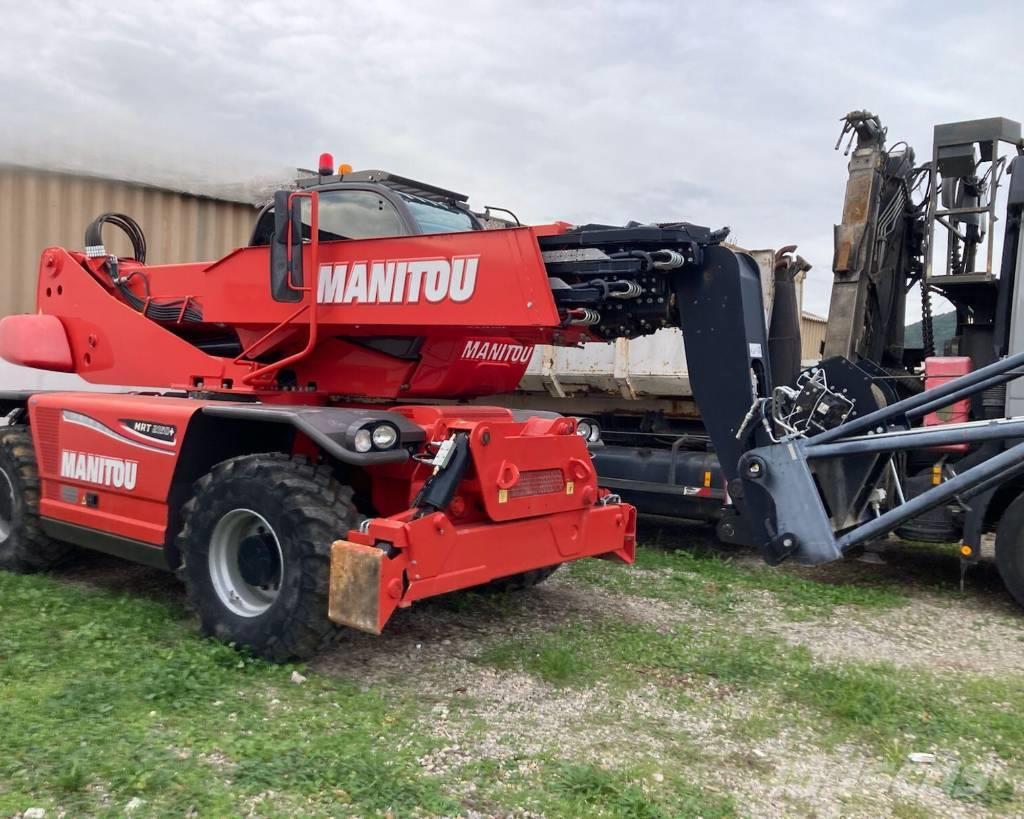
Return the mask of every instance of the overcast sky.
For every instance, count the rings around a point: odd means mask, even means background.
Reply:
[[[284,176],[295,166],[311,166],[322,149],[358,168],[385,168],[468,193],[474,205],[502,204],[532,223],[560,218],[572,222],[683,219],[716,227],[730,224],[735,240],[751,249],[796,243],[814,266],[804,306],[821,314],[827,310],[832,224],[839,218],[847,164],[833,149],[843,113],[865,107],[881,115],[892,141],[906,139],[925,155],[936,122],[999,115],[1024,119],[1024,13],[1019,2],[692,2],[322,2],[214,2],[199,0],[63,2],[0,0],[5,28],[0,56],[0,97],[5,105],[0,160],[39,161],[194,187],[197,178],[219,183]]]

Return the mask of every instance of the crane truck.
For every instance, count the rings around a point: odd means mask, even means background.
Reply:
[[[826,359],[841,356],[870,373],[875,389],[887,392],[890,403],[1021,350],[1019,276],[1020,167],[1014,158],[1022,149],[1020,124],[1003,117],[935,125],[932,152],[923,163],[905,141],[887,145],[887,130],[877,116],[864,110],[845,115],[837,150],[847,138],[848,178],[840,223],[835,226],[832,295],[821,356]],[[729,543],[754,543],[735,505],[730,503],[715,445],[695,407],[681,329],[667,328],[650,337],[569,348],[538,347],[517,392],[489,399],[515,408],[531,407],[585,416],[600,425],[604,446],[592,452],[602,483],[645,512],[716,522],[719,538]],[[995,533],[1023,485],[1011,478],[970,498],[961,495],[901,524],[896,533],[916,541],[959,542],[962,571],[979,560],[983,535]],[[901,450],[889,463],[890,480],[874,488],[877,510],[940,483],[1000,451],[1002,443],[970,444],[963,442]],[[940,411],[912,416],[916,424],[925,426],[1022,414],[1018,385],[995,384]],[[785,318],[797,312],[787,282],[806,265],[800,257],[781,252],[773,272],[771,253],[756,252],[771,335],[793,333]],[[1000,569],[1015,597],[1024,603],[1024,585],[1006,523],[997,549]],[[939,346],[932,328],[932,297],[943,296],[953,304],[956,327],[951,339]],[[908,292],[920,287],[922,344],[910,346],[905,341]],[[780,354],[777,344],[772,360],[774,385],[792,387],[797,377],[791,349]],[[1000,195],[1006,189],[1002,257],[997,260]]]
[[[597,431],[586,419],[476,405],[428,403],[508,392],[520,381],[534,345],[632,338],[679,326],[684,340],[691,387],[721,468],[736,519],[769,563],[834,561],[867,540],[951,503],[1003,490],[1014,497],[999,507],[1001,567],[1009,585],[1024,564],[1019,491],[1024,420],[1002,418],[930,428],[913,427],[913,420],[1004,384],[1018,375],[1024,352],[1000,357],[929,391],[899,399],[885,370],[867,360],[835,356],[785,382],[773,360],[793,353],[766,324],[759,269],[751,257],[723,245],[728,232],[682,223],[574,226],[566,223],[487,230],[453,192],[382,172],[337,172],[326,154],[314,176],[278,193],[258,218],[250,245],[209,264],[146,265],[143,231],[125,214],[103,214],[87,228],[84,250],[47,248],[39,261],[36,313],[0,320],[0,356],[15,364],[77,374],[94,384],[137,384],[133,394],[0,393],[8,417],[0,441],[0,567],[31,571],[59,563],[72,543],[177,571],[207,633],[274,660],[309,656],[338,635],[338,625],[379,633],[397,608],[444,592],[491,583],[515,587],[540,582],[562,562],[590,556],[633,561],[636,509],[600,485],[589,450]],[[937,484],[904,493],[898,459],[950,445],[972,448]],[[1024,170],[1012,176],[1004,256],[1020,266],[1019,217],[1024,197]],[[106,253],[103,226],[121,228],[132,242],[132,258]],[[864,251],[863,231],[853,230],[850,259]]]

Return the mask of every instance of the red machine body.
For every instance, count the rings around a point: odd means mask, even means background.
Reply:
[[[380,606],[368,630],[379,632],[396,607],[430,596],[586,556],[607,556],[631,563],[635,548],[635,513],[631,506],[601,503],[608,494],[600,489],[584,442],[576,433],[572,418],[535,418],[519,422],[505,409],[409,406],[398,409],[434,440],[443,440],[455,431],[469,432],[473,466],[447,510],[416,518],[409,508],[433,468],[412,460],[366,467],[365,478],[377,516],[363,530],[337,534],[357,544],[391,543],[398,551],[397,558],[387,561],[380,580]],[[41,480],[40,512],[55,533],[85,545],[120,553],[153,565],[174,565],[175,499],[207,465],[211,457],[197,458],[197,445],[213,446],[211,431],[202,429],[202,410],[225,402],[166,396],[54,393],[30,397],[29,409]],[[300,434],[291,439],[292,452],[316,452],[314,443]],[[88,533],[101,533],[107,537],[90,539]]]
[[[124,259],[118,272],[139,299],[152,304],[174,302],[201,310],[202,321],[157,322],[116,297],[102,258],[56,248],[46,249],[42,258],[37,296],[39,313],[61,318],[76,373],[93,383],[251,393],[258,390],[262,401],[295,400],[294,391],[306,393],[305,401],[325,401],[332,395],[370,399],[465,398],[513,390],[525,371],[534,344],[541,342],[573,343],[588,337],[584,329],[560,326],[536,236],[561,230],[561,225],[438,235],[307,243],[302,248],[303,268],[311,280],[298,303],[270,299],[269,250],[265,247],[242,248],[213,263],[147,266]],[[391,355],[364,343],[379,338],[418,339],[417,356]],[[221,337],[227,332],[239,346],[231,357],[202,352],[202,340]],[[278,390],[274,377],[283,368],[291,370],[294,389]],[[0,334],[0,352],[6,357],[22,356]]]
[[[588,335],[559,318],[537,239],[565,230],[565,225],[367,240],[318,242],[316,193],[290,195],[312,199],[313,239],[295,246],[305,276],[274,297],[269,247],[242,248],[213,263],[149,266],[134,261],[50,247],[41,255],[37,314],[0,321],[0,354],[9,360],[75,372],[92,383],[159,389],[166,394],[47,393],[29,396],[26,404],[41,477],[40,515],[47,535],[173,569],[182,563],[175,538],[182,525],[182,508],[196,480],[225,459],[252,452],[284,452],[331,464],[374,515],[357,530],[338,532],[332,552],[330,617],[337,622],[378,633],[396,608],[426,597],[588,556],[634,560],[636,511],[598,487],[596,473],[574,418],[535,417],[498,408],[381,403],[397,400],[457,399],[511,390],[520,381],[536,342],[574,343]],[[459,480],[438,509],[417,500],[442,469],[430,455],[456,439],[469,450]],[[351,436],[378,424],[398,429],[398,443],[385,451],[354,451]]]

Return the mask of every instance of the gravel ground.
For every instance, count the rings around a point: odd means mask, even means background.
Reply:
[[[938,750],[929,765],[885,758],[852,744],[826,748],[817,740],[813,726],[798,723],[764,737],[751,737],[738,729],[750,715],[775,711],[769,693],[736,690],[709,680],[674,680],[691,701],[686,708],[676,708],[659,680],[622,693],[600,682],[590,687],[556,687],[524,672],[497,670],[475,661],[484,645],[516,635],[525,635],[565,624],[608,618],[668,630],[680,625],[778,636],[790,644],[806,646],[820,663],[886,661],[908,668],[995,675],[1024,675],[1024,620],[986,567],[970,578],[965,595],[956,592],[955,560],[934,557],[888,543],[869,562],[841,564],[803,573],[826,584],[860,577],[902,580],[910,597],[908,605],[883,611],[841,606],[822,617],[792,622],[770,592],[753,590],[730,612],[714,612],[680,601],[656,600],[598,589],[561,571],[541,587],[511,598],[499,612],[493,606],[453,605],[450,600],[429,601],[399,612],[379,639],[359,634],[311,663],[311,672],[342,676],[361,686],[388,689],[416,697],[426,708],[419,729],[439,739],[440,750],[421,760],[424,771],[446,777],[457,792],[472,792],[477,784],[459,776],[462,766],[490,759],[521,775],[540,756],[572,759],[615,768],[625,758],[654,770],[685,767],[705,789],[733,796],[742,816],[989,816],[987,807],[951,797],[944,785],[963,763],[956,755]],[[107,588],[131,588],[153,597],[181,600],[180,588],[163,573],[105,558],[89,559],[67,575],[72,582]],[[987,776],[1005,777],[1004,763],[996,759],[970,760]],[[671,527],[656,536],[663,545],[690,535]],[[756,558],[732,553],[740,561]]]
[[[844,607],[837,610],[835,616],[824,622],[765,624],[765,631],[780,636],[788,642],[806,646],[817,656],[824,660],[886,661],[900,666],[925,667],[945,671],[987,674],[1006,673],[1024,674],[1024,630],[1016,613],[991,612],[989,616],[979,619],[976,601],[969,599],[944,600],[927,597],[913,600],[908,606],[890,611],[869,614]]]
[[[411,678],[419,695],[435,704],[421,728],[443,739],[443,750],[422,761],[426,770],[457,777],[460,765],[483,758],[508,761],[546,753],[614,766],[624,756],[667,767],[684,763],[706,774],[700,784],[734,796],[742,816],[989,816],[983,806],[951,797],[944,786],[963,763],[956,755],[939,752],[928,765],[881,758],[851,744],[824,750],[808,726],[795,727],[761,740],[735,734],[734,727],[747,716],[772,708],[765,696],[692,681],[682,682],[697,707],[675,710],[654,683],[618,696],[600,684],[587,688],[558,688],[522,672],[499,671],[472,663],[484,640],[603,616],[665,629],[677,626],[721,628],[779,636],[791,644],[807,646],[822,663],[888,661],[904,667],[981,674],[1024,674],[1024,618],[984,569],[965,595],[956,594],[956,562],[920,558],[926,569],[914,576],[918,553],[904,554],[899,545],[881,546],[881,558],[800,573],[829,582],[900,575],[911,598],[906,606],[883,611],[841,605],[824,618],[792,622],[770,592],[752,591],[735,610],[723,615],[687,604],[612,593],[585,585],[562,572],[532,592],[506,616],[490,621],[430,603],[401,612],[381,639],[356,637],[351,644],[317,661],[314,668],[375,686]],[[1003,777],[1005,766],[995,758],[970,763],[986,776]]]

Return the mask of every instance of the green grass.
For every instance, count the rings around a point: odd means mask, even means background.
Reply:
[[[1013,801],[1015,794],[1014,786],[1007,780],[988,776],[979,770],[968,765],[961,764],[954,769],[943,784],[943,789],[953,798],[978,804],[988,808],[999,808],[1009,805]]]
[[[828,743],[852,738],[883,752],[895,742],[914,742],[915,746],[964,751],[965,755],[988,750],[1014,762],[1024,762],[1024,681],[1018,677],[1000,678],[937,674],[880,663],[816,663],[808,650],[774,638],[730,633],[710,626],[697,631],[681,628],[665,633],[648,627],[610,623],[568,625],[527,639],[500,642],[482,652],[479,660],[504,668],[522,668],[560,685],[589,685],[599,678],[620,686],[654,680],[668,690],[674,680],[712,679],[736,688],[773,696],[785,709],[786,717],[809,724]],[[545,659],[554,648],[575,658],[575,671],[569,675],[560,663],[552,666]]]
[[[679,779],[666,782],[655,788],[641,784],[642,773],[636,772],[611,771],[594,765],[555,760],[546,766],[543,778],[551,783],[550,794],[540,805],[545,815],[570,817],[591,816],[613,816],[628,819],[673,819],[677,817],[702,817],[706,819],[715,819],[736,816],[735,807],[730,797],[718,795]]]
[[[666,550],[655,547],[638,549],[635,567],[622,567],[591,561],[579,561],[571,565],[572,575],[586,582],[612,591],[668,600],[682,600],[715,612],[732,611],[750,590],[770,591],[789,617],[796,619],[827,616],[838,606],[853,606],[871,609],[886,609],[902,606],[910,602],[906,592],[893,585],[865,582],[828,583],[804,577],[790,569],[742,566],[716,552],[705,550]]]
[[[580,653],[580,641],[565,631],[561,630],[555,633],[533,635],[525,641],[519,639],[496,642],[484,650],[477,660],[505,670],[522,670],[535,675],[555,685],[583,685],[593,680],[596,675],[594,663],[597,658],[593,650]]]
[[[538,815],[553,819],[578,819],[582,817],[613,817],[617,819],[684,819],[699,817],[706,819],[725,819],[738,815],[732,796],[712,791],[677,773],[665,772],[651,764],[632,764],[627,757],[617,769],[557,757],[543,756],[534,760],[527,774],[514,760],[503,763],[487,760],[467,764],[458,771],[459,778],[465,782],[501,782],[501,796],[495,800],[497,791],[493,786],[477,789],[473,808],[484,815],[504,815],[499,805],[514,804],[529,815]],[[679,759],[683,769],[687,760]]]
[[[429,814],[458,810],[436,779],[422,775],[415,757],[430,747],[411,729],[411,705],[339,681],[313,675],[301,686],[288,681],[292,670],[245,657],[229,647],[197,638],[178,608],[150,601],[63,586],[47,578],[0,575],[0,815],[10,815],[32,806],[66,810],[71,815],[119,813],[133,796],[145,800],[144,815],[237,815],[268,789],[275,795],[258,803],[261,816],[289,816],[298,812],[376,815],[392,809],[404,816],[415,807]]]
[[[892,805],[891,814],[892,819],[932,819],[932,813],[922,806],[918,804],[904,799],[899,799]]]
[[[0,575],[0,817],[39,807],[73,816],[121,815],[132,798],[142,799],[141,816],[236,816],[255,810],[260,816],[460,816],[469,808],[501,814],[524,807],[552,817],[725,817],[735,815],[731,800],[668,771],[656,781],[624,755],[621,768],[613,770],[546,756],[518,758],[530,762],[530,773],[516,773],[507,785],[498,785],[499,763],[483,760],[468,770],[428,776],[417,760],[439,747],[419,726],[433,702],[418,702],[416,683],[407,681],[365,691],[350,682],[302,670],[308,680],[300,685],[289,681],[295,666],[274,666],[195,635],[193,624],[177,604],[68,585],[52,578]],[[578,658],[553,643],[540,647],[532,668],[546,676],[571,682],[579,669]],[[478,785],[472,796],[462,792],[467,780]],[[490,615],[512,607],[498,600]]]

